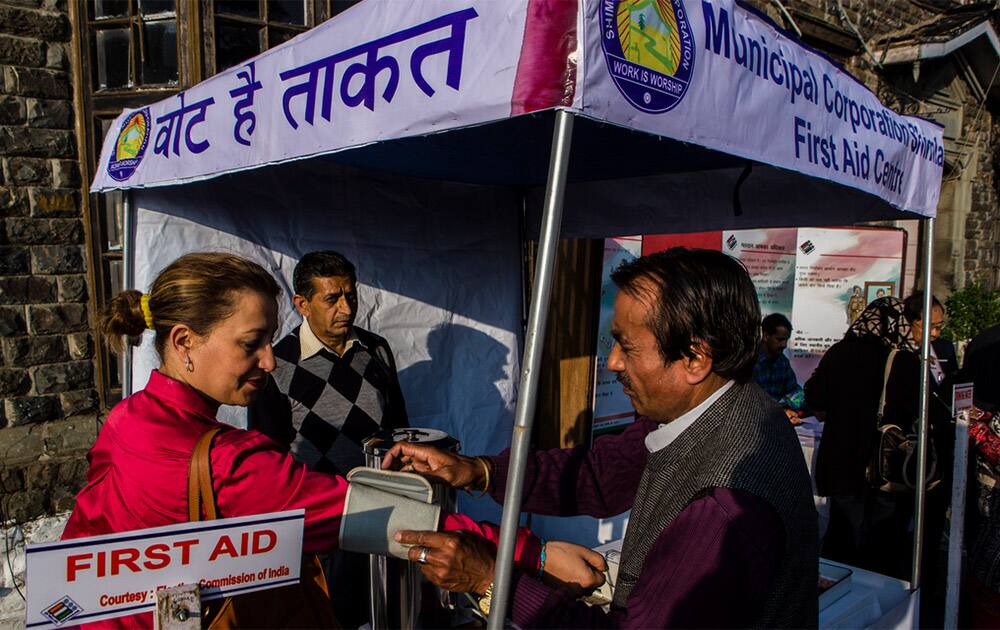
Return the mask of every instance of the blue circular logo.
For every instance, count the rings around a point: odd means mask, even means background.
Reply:
[[[691,28],[681,0],[605,0],[601,7],[602,45],[610,74],[621,93],[635,108],[648,113],[660,113],[668,111],[677,105],[685,95],[692,77],[695,59],[695,47]]]
[[[110,157],[107,169],[109,176],[118,181],[125,181],[133,174],[143,158],[147,146],[150,133],[150,117],[148,107],[133,113],[123,122],[116,141],[113,153]]]

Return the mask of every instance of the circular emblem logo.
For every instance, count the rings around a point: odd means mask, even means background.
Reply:
[[[639,110],[649,113],[663,113],[675,107],[686,93],[693,73],[695,49],[692,33],[682,2],[678,0],[606,0],[601,4],[602,44],[609,71],[617,87],[628,101]]]
[[[134,173],[142,159],[148,143],[150,122],[149,109],[145,108],[131,114],[123,123],[116,140],[114,151],[110,158],[107,169],[110,176],[117,181],[125,181]]]

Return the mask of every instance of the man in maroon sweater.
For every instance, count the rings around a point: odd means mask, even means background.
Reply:
[[[558,449],[534,453],[527,466],[523,510],[540,514],[609,517],[632,509],[610,612],[575,601],[580,594],[568,588],[553,588],[528,574],[517,575],[511,608],[513,621],[523,627],[812,627],[817,625],[818,534],[809,476],[795,434],[781,410],[750,378],[757,354],[760,315],[755,290],[743,266],[720,252],[676,248],[622,265],[612,276],[619,289],[612,330],[616,343],[608,360],[640,418],[621,435],[598,438],[592,448]],[[448,589],[491,594],[495,549],[474,539],[446,533],[401,532],[398,539],[413,546],[410,554],[430,580]],[[486,489],[501,502],[508,473],[508,451],[490,458],[470,458],[401,443],[386,460],[469,489]]]

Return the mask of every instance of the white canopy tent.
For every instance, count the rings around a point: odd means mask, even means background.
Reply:
[[[932,234],[943,164],[942,129],[932,122],[897,114],[823,55],[801,45],[762,15],[734,0],[366,0],[307,33],[162,102],[122,113],[105,142],[92,191],[127,190],[126,286],[146,287],[161,267],[185,252],[209,248],[235,250],[263,263],[289,288],[291,269],[300,254],[319,247],[340,249],[359,265],[363,326],[372,325],[393,343],[413,424],[442,428],[459,438],[468,452],[490,452],[512,445],[491,627],[499,627],[505,613],[524,462],[529,444],[557,239],[772,226],[840,225],[875,219],[926,219],[924,279],[929,283]],[[522,353],[521,242],[537,237],[539,252]],[[153,356],[148,346],[136,355],[135,379],[145,378]],[[921,428],[926,433],[926,373]],[[295,318],[287,306],[283,312],[286,328]],[[918,532],[924,500],[918,497]],[[920,584],[916,562],[912,586]]]

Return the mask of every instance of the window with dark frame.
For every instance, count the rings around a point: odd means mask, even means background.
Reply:
[[[309,0],[214,0],[215,73],[220,72],[262,52],[278,45],[309,29],[315,23],[314,4]]]
[[[178,85],[177,17],[175,0],[91,0],[88,9],[88,45],[91,51],[91,91],[96,92],[133,89],[142,86]]]
[[[116,117],[124,107],[134,107],[157,101],[175,92],[180,87],[178,32],[179,20],[176,0],[90,0],[81,8],[79,25],[83,53],[82,76],[76,78],[84,86],[87,123],[84,131],[89,137],[80,144],[90,148],[88,155],[80,157],[89,161],[89,173],[95,172],[103,140],[107,134],[116,131],[111,128]],[[95,281],[93,296],[99,311],[109,299],[123,289],[123,194],[118,192],[90,195],[89,206],[92,239],[91,260]],[[97,381],[103,403],[109,407],[121,397],[122,359],[107,351],[101,339],[95,339],[99,375]]]

